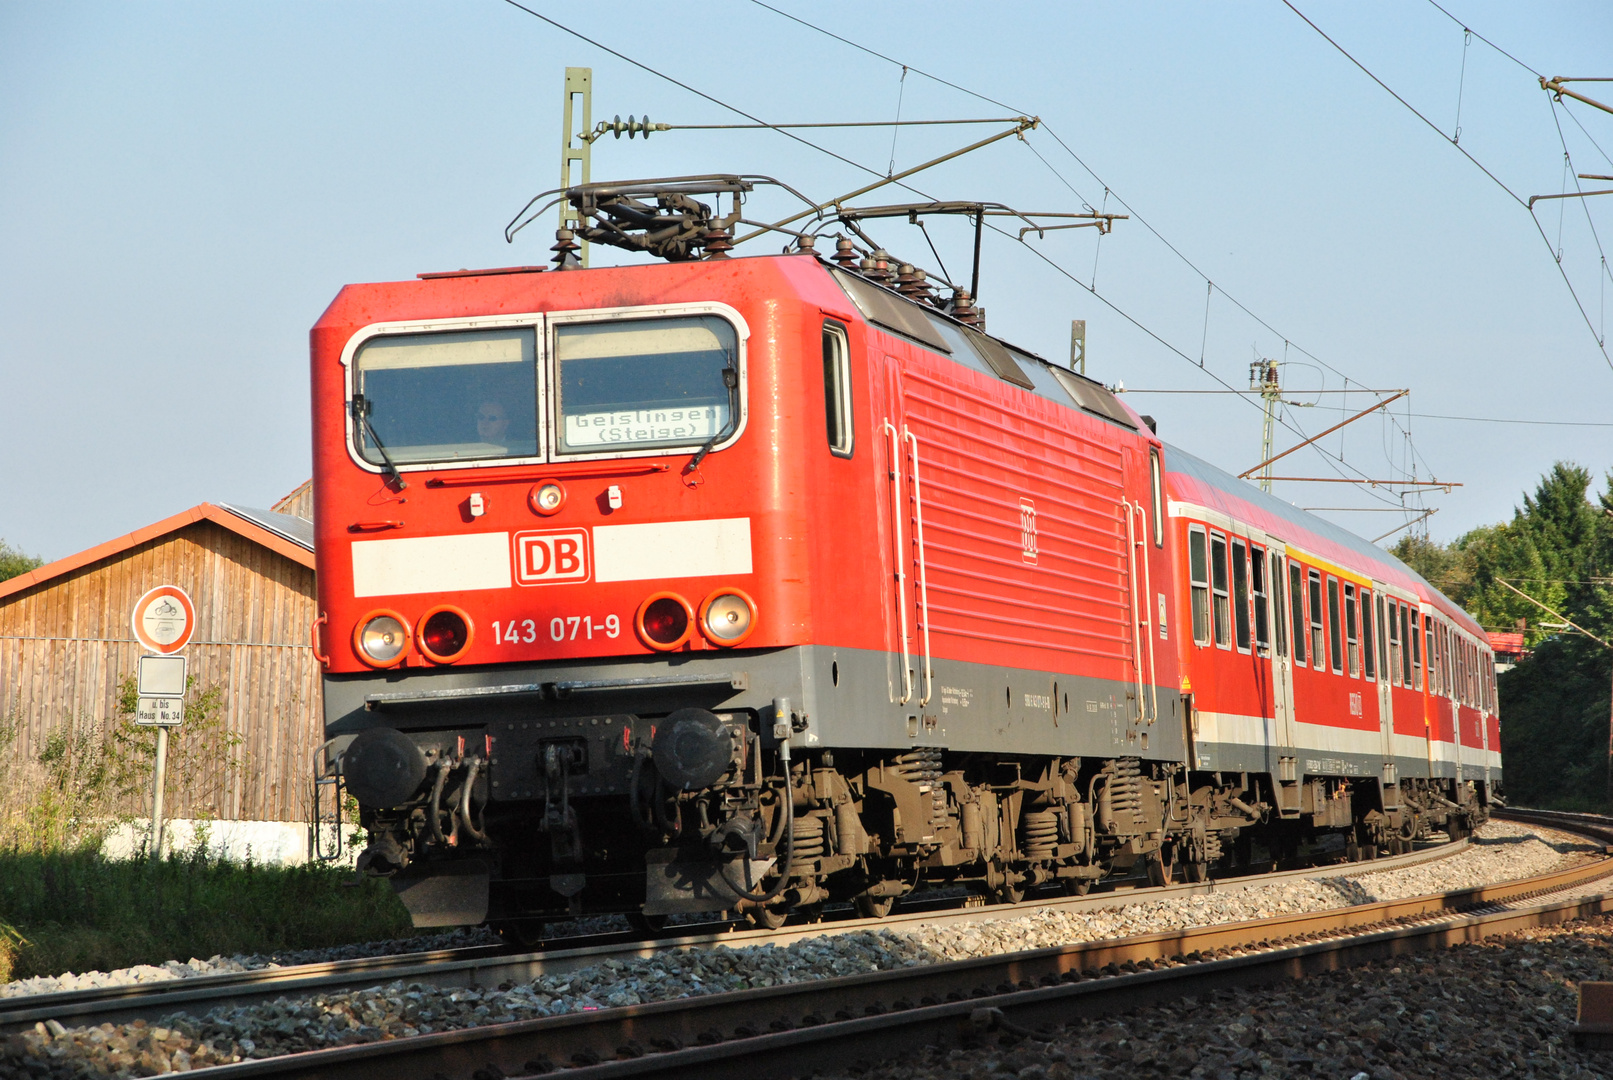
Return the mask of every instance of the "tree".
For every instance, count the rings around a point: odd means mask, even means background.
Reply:
[[[0,539],[0,582],[12,578],[43,565],[42,559],[24,554]]]
[[[1498,679],[1506,787],[1514,800],[1524,805],[1608,809],[1610,802],[1607,780],[1613,651],[1575,631],[1541,625],[1558,621],[1498,584],[1498,578],[1508,582],[1603,640],[1613,641],[1613,473],[1596,505],[1589,500],[1590,472],[1559,461],[1506,526],[1497,526],[1487,546],[1475,551],[1474,590],[1466,606],[1484,621],[1523,617],[1528,621],[1534,654]]]

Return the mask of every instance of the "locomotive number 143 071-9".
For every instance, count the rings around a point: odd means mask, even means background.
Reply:
[[[583,639],[592,640],[597,633],[613,640],[621,634],[621,619],[615,613],[598,620],[589,615],[555,616],[548,620],[547,631],[548,639],[555,642]],[[538,641],[541,631],[540,620],[528,618],[520,620],[512,619],[505,622],[493,619],[492,624],[495,644],[529,644]]]

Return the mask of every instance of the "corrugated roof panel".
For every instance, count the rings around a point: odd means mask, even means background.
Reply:
[[[267,510],[241,507],[225,502],[218,505],[232,513],[310,551],[314,551],[314,528],[312,522],[300,517]]]

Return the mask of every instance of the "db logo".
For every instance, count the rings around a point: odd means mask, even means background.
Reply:
[[[556,530],[517,533],[514,537],[516,574],[519,584],[528,585],[586,581],[590,576],[588,549],[588,535],[586,530]]]

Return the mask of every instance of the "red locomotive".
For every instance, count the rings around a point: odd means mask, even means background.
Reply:
[[[984,333],[966,292],[939,299],[920,275],[842,240],[832,261],[802,241],[790,255],[731,258],[726,230],[685,184],[574,188],[589,237],[664,254],[668,263],[581,270],[563,233],[554,267],[452,273],[344,288],[311,332],[316,511],[327,739],[319,765],[357,798],[370,839],[360,865],[390,876],[420,926],[489,921],[518,935],[575,912],[625,912],[641,923],[679,913],[738,909],[763,926],[836,899],[877,915],[921,882],[959,882],[1008,902],[1045,883],[1079,893],[1104,876],[1143,867],[1156,882],[1264,856],[1276,859],[1333,832],[1355,853],[1396,848],[1436,828],[1457,836],[1483,818],[1500,778],[1492,667],[1478,625],[1390,555],[1168,446],[1105,387]],[[734,177],[702,190],[744,191]]]

